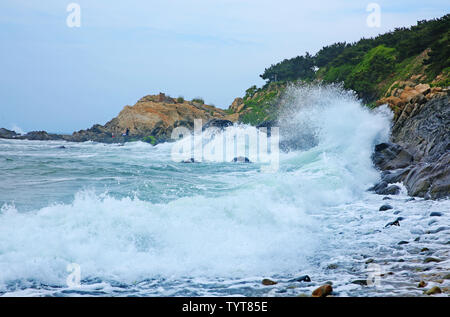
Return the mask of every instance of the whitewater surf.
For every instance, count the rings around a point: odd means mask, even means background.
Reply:
[[[448,215],[443,214],[430,221],[429,213],[450,209],[449,201],[410,200],[403,186],[400,195],[387,197],[394,209],[380,212],[379,208],[384,202],[383,197],[366,191],[381,178],[370,159],[376,145],[389,139],[392,114],[386,106],[374,111],[363,106],[353,94],[336,86],[290,87],[284,112],[280,114],[280,140],[302,139],[300,146],[279,154],[279,165],[276,171],[266,172],[263,163],[251,157],[251,164],[231,163],[237,147],[249,155],[257,152],[247,136],[258,133],[257,128],[246,125],[234,125],[221,130],[205,130],[202,145],[209,149],[227,148],[226,153],[211,151],[200,163],[186,164],[172,159],[173,146],[183,147],[191,135],[173,143],[153,145],[140,142],[127,143],[123,146],[90,142],[76,143],[51,141],[0,140],[0,294],[6,296],[22,295],[195,296],[245,295],[250,296],[292,296],[308,292],[330,280],[333,288],[340,296],[417,295],[421,292],[414,286],[424,265],[414,260],[424,247],[435,250],[434,256],[448,258]],[[366,288],[355,282],[367,280],[375,273],[381,279],[382,289],[378,283]],[[81,279],[76,286],[67,282],[76,267]],[[268,287],[261,284],[263,278],[275,279],[278,284]],[[385,225],[403,215],[400,227]],[[311,278],[310,282],[294,280],[305,274]],[[418,239],[414,245],[400,242]],[[440,264],[448,267],[447,260]]]

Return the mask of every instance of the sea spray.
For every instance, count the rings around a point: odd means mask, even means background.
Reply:
[[[173,143],[161,144],[154,147],[139,142],[121,147],[91,143],[71,145],[70,153],[53,150],[43,143],[33,148],[31,156],[26,150],[34,146],[28,141],[7,142],[9,155],[24,159],[29,169],[27,177],[36,183],[26,191],[39,193],[36,198],[56,193],[62,196],[46,206],[23,211],[5,207],[0,216],[0,282],[6,285],[14,281],[37,281],[44,284],[65,285],[68,264],[75,263],[81,266],[82,280],[95,279],[128,283],[150,279],[176,280],[189,278],[232,279],[254,276],[288,276],[313,269],[318,250],[326,249],[335,236],[326,229],[334,220],[318,221],[317,217],[330,208],[353,202],[365,196],[365,189],[379,178],[370,158],[374,144],[388,139],[390,119],[386,113],[369,111],[355,98],[336,86],[303,86],[288,88],[290,121],[283,117],[280,121],[280,131],[287,127],[295,135],[301,135],[309,144],[288,153],[280,153],[280,167],[277,173],[262,173],[256,164],[234,164],[219,158],[196,164],[177,163],[170,160]],[[256,127],[236,125],[210,134],[203,142],[207,145],[229,134],[255,132]],[[14,179],[7,173],[8,186],[25,183],[17,172]],[[58,183],[49,181],[62,175],[68,178]],[[72,202],[64,201],[66,195],[72,195]],[[47,158],[46,164],[38,163],[41,157]],[[6,203],[12,202],[1,195],[0,200]],[[47,181],[39,186],[43,174]],[[11,172],[2,168],[2,174]],[[17,194],[18,204],[22,198]]]

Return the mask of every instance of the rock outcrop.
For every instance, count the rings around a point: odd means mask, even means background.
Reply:
[[[14,131],[9,130],[4,128],[0,128],[0,138],[9,139],[14,139],[20,137],[20,134],[19,134]]]
[[[168,141],[170,140],[172,130],[177,127],[182,126],[192,130],[194,126],[194,119],[202,119],[204,124],[209,124],[212,126],[224,126],[229,125],[236,120],[232,117],[228,116],[222,109],[196,101],[186,101],[182,98],[175,99],[161,93],[158,95],[149,95],[142,98],[133,106],[125,106],[119,115],[104,125],[97,124],[88,129],[75,132],[71,135],[63,135],[49,134],[45,131],[31,132],[25,135],[19,135],[12,131],[4,129],[0,129],[0,138],[17,139],[42,140],[63,140],[76,142],[93,141],[107,143],[119,143],[136,140],[150,140],[152,144]]]
[[[432,88],[425,84],[419,84],[412,87],[408,86],[394,96],[381,99],[378,103],[387,102],[395,112],[394,123],[392,130],[391,143],[377,145],[372,159],[379,169],[384,171],[382,175],[382,182],[373,187],[376,192],[382,194],[382,190],[386,189],[390,183],[403,182],[407,189],[409,195],[437,199],[450,196],[450,99],[448,95],[448,89]]]

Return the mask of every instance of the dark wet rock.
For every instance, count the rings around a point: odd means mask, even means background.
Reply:
[[[60,149],[66,149],[66,147],[64,146],[60,146],[56,148]]]
[[[277,282],[269,279],[263,279],[262,282],[262,284],[267,286],[272,285],[278,284]]]
[[[410,165],[413,160],[413,157],[399,145],[392,143],[382,143],[375,146],[374,152],[372,156],[372,160],[377,167],[382,170],[394,170],[400,168],[404,168]]]
[[[418,285],[419,288],[423,288],[427,286],[427,283],[425,281],[421,280]]]
[[[330,284],[326,284],[319,287],[312,292],[312,297],[325,297],[331,294],[333,290],[332,286]]]
[[[392,136],[393,141],[407,150],[414,158],[415,164],[404,181],[410,195],[435,199],[447,197],[450,195],[450,113],[450,100],[448,96],[432,99],[422,106],[419,111],[402,122],[394,125]]]
[[[233,125],[233,122],[228,120],[222,119],[213,119],[209,121],[204,125],[203,124],[202,130],[204,130],[209,128],[213,128],[225,129],[225,128]]]
[[[388,184],[398,182],[403,182],[409,195],[421,197],[428,199],[437,199],[450,197],[450,99],[447,93],[431,98],[422,98],[419,93],[415,104],[410,100],[400,113],[395,119],[390,142],[376,145],[372,158],[375,166],[383,171],[389,171],[382,174],[382,180]]]
[[[246,157],[238,156],[240,157],[237,157],[233,158],[232,162],[247,163],[251,163],[251,161]]]
[[[363,286],[367,286],[367,280],[355,280],[350,283],[355,284]]]
[[[311,282],[311,280],[309,276],[307,275],[302,275],[304,276],[300,276],[300,277],[289,280],[289,282]]]
[[[374,262],[374,260],[372,259],[367,259],[369,260],[365,261],[365,264],[369,264]]]
[[[398,195],[400,192],[400,187],[396,185],[391,185],[389,186],[380,192],[381,195]]]
[[[14,131],[3,128],[0,128],[0,138],[8,139],[12,139],[16,138],[20,136],[20,134],[19,134]]]
[[[443,216],[443,213],[439,212],[431,212],[430,215],[430,217],[439,217]]]
[[[409,167],[405,167],[407,168],[403,168],[390,171],[383,171],[381,176],[382,180],[388,183],[389,184],[402,182],[405,179],[409,172],[411,168]]]
[[[415,242],[419,242],[420,241],[420,237],[416,237],[414,240]]]
[[[443,292],[442,291],[438,286],[435,286],[430,289],[426,291],[424,291],[424,294],[429,295],[439,294]]]
[[[373,191],[378,194],[383,190],[387,188],[388,184],[387,182],[383,181],[381,181],[368,189],[368,191]]]
[[[196,163],[195,159],[194,158],[190,158],[190,159],[183,160],[182,163]]]
[[[441,260],[437,258],[429,257],[425,259],[424,262],[424,263],[428,263],[435,262],[437,263],[442,261]]]
[[[393,214],[396,215],[400,214],[402,212],[399,210],[395,211],[394,210]]]
[[[408,243],[410,242],[406,241],[403,240],[399,242],[398,245],[399,245],[410,244]]]
[[[415,201],[415,198],[413,197],[406,199],[405,202]]]
[[[405,186],[408,188],[408,194],[422,197],[435,199],[447,197],[450,191],[450,152],[443,155],[436,161],[432,163],[427,162],[418,164],[415,165],[408,174],[404,181]]]
[[[400,221],[404,219],[403,217],[398,217],[397,219],[393,221],[386,224],[385,227],[394,226],[400,226]]]
[[[448,96],[432,99],[425,104],[412,116],[410,116],[402,122],[395,122],[392,132],[392,138],[394,142],[408,151],[414,157],[415,161],[435,161],[444,153],[448,151],[450,120],[450,100]]]
[[[429,249],[425,247],[423,248],[422,248],[420,252],[425,252],[429,251]]]
[[[383,200],[391,200],[391,198],[389,197],[383,197],[382,201]]]
[[[388,204],[384,204],[386,205],[382,205],[379,209],[379,211],[384,211],[389,210],[394,208],[390,205]]]

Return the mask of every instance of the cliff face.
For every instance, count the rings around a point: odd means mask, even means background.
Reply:
[[[403,182],[410,195],[436,199],[450,196],[450,99],[447,89],[434,90],[421,84],[420,89],[415,88],[405,89],[407,94],[401,92],[395,104],[389,103],[390,107],[395,111],[394,123],[391,138],[392,143],[377,146],[373,158],[377,167],[384,171],[382,175],[382,182],[376,186],[375,191],[385,195],[390,183]],[[387,100],[393,99],[387,96]]]

